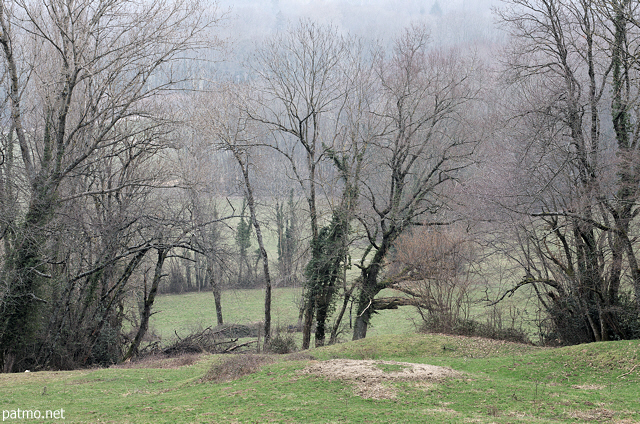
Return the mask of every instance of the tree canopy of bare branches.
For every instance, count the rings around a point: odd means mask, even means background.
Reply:
[[[476,80],[472,73],[472,66],[455,51],[447,52],[429,49],[427,32],[421,26],[408,29],[397,39],[390,57],[380,56],[377,65],[377,87],[379,91],[379,107],[372,111],[383,125],[383,130],[373,141],[367,166],[369,171],[363,180],[362,199],[364,213],[358,217],[366,232],[369,245],[360,261],[361,277],[356,320],[353,339],[365,338],[370,318],[375,311],[374,301],[377,294],[387,286],[384,280],[379,278],[386,258],[398,237],[411,225],[438,224],[437,214],[446,204],[445,188],[459,177],[459,171],[470,165],[477,139],[466,129],[464,111],[477,96]]]
[[[144,196],[145,189],[157,183],[159,175],[148,166],[151,157],[164,148],[170,128],[158,100],[186,80],[186,74],[177,70],[183,59],[195,49],[204,47],[206,32],[212,22],[197,1],[124,2],[117,0],[57,0],[46,2],[20,0],[0,3],[0,46],[10,115],[4,117],[5,156],[11,157],[10,166],[4,168],[4,187],[11,187],[15,207],[3,211],[4,260],[3,264],[0,313],[0,364],[6,369],[26,366],[29,360],[41,365],[41,354],[27,355],[27,351],[46,351],[37,341],[37,335],[46,325],[47,319],[67,309],[78,290],[84,291],[87,306],[96,298],[108,301],[102,315],[117,303],[110,295],[122,292],[122,288],[151,245],[150,240],[130,239],[123,250],[112,243],[126,240],[124,233],[140,220],[126,207],[139,207],[127,201],[130,196]],[[95,240],[111,253],[72,266],[67,258],[59,256],[66,247],[62,238],[56,237],[56,228],[74,200],[94,209],[96,224],[105,231]],[[94,335],[100,333],[105,319],[92,330]],[[60,303],[58,286],[67,300]],[[83,231],[76,228],[74,236],[81,237]],[[145,171],[137,165],[147,160]],[[129,261],[125,266],[115,266],[120,261]],[[51,315],[41,313],[55,308]]]
[[[632,337],[633,330],[629,325],[629,308],[640,311],[640,279],[634,230],[639,192],[638,141],[638,40],[637,3],[628,1],[570,0],[517,0],[500,15],[506,27],[513,35],[513,44],[507,57],[507,72],[512,90],[511,134],[518,162],[519,193],[510,207],[520,212],[519,253],[518,258],[526,275],[516,288],[528,286],[533,288],[551,321],[550,336],[564,343],[574,343]],[[635,307],[625,300],[625,280],[629,281],[636,303]]]

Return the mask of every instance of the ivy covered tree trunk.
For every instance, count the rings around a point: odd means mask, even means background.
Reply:
[[[55,189],[48,184],[40,182],[40,177],[33,186],[32,197],[24,222],[15,234],[11,249],[6,254],[5,264],[2,274],[6,286],[2,301],[0,336],[0,369],[4,368],[8,358],[13,366],[15,360],[25,357],[26,349],[34,343],[34,337],[41,323],[41,311],[47,303],[42,293],[44,281],[48,278],[41,251],[46,242],[46,227],[50,223],[55,206]]]
[[[323,346],[325,342],[326,325],[327,319],[334,306],[334,295],[336,291],[336,283],[342,275],[342,269],[346,262],[347,253],[346,240],[349,229],[348,219],[344,211],[338,211],[334,213],[332,221],[328,226],[321,229],[317,239],[312,242],[312,257],[305,270],[307,281],[306,294],[308,298],[307,302],[313,302],[316,313],[316,324],[315,341],[316,347]]]
[[[307,199],[311,224],[311,233],[312,231],[311,245],[317,241],[319,232],[318,227],[318,221],[316,205],[316,180],[315,145],[313,145],[308,154],[310,159],[309,176],[309,196]],[[302,332],[302,350],[309,349],[316,303],[315,303],[313,294],[307,292],[307,287],[305,287],[304,317]],[[314,254],[312,248],[312,256]],[[312,257],[312,260],[317,259]]]
[[[382,263],[387,253],[391,238],[396,236],[388,235],[386,241],[384,239],[380,247],[376,252],[370,264],[363,268],[361,272],[361,284],[358,297],[353,336],[353,340],[365,339],[372,315],[375,313],[374,300],[378,293],[386,287],[378,283],[379,274],[382,269]]]

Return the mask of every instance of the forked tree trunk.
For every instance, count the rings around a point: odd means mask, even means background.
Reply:
[[[382,267],[382,263],[389,249],[391,244],[401,232],[394,230],[383,235],[383,239],[370,264],[362,269],[361,276],[362,280],[362,284],[358,298],[357,314],[354,326],[353,340],[357,340],[365,338],[371,317],[374,311],[374,300],[376,295],[385,288],[378,284],[378,276]]]
[[[336,343],[339,329],[343,318],[350,301],[352,293],[356,285],[352,285],[347,291],[345,287],[345,289],[342,306],[338,315],[335,322],[331,332],[329,344],[331,345]]]
[[[148,325],[151,314],[151,310],[154,302],[162,275],[162,268],[168,252],[168,249],[164,248],[157,249],[158,255],[154,272],[154,276],[152,282],[151,287],[148,293],[145,293],[144,305],[141,317],[140,326],[132,344],[123,358],[123,362],[139,354],[138,353],[139,347],[148,329]]]

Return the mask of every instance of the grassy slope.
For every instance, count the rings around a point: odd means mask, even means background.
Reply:
[[[78,422],[150,423],[161,422],[189,423],[220,422],[417,422],[497,422],[579,422],[602,421],[626,423],[639,422],[639,341],[608,342],[557,349],[548,349],[482,340],[434,335],[386,335],[309,351],[316,359],[344,358],[397,360],[448,366],[465,373],[465,377],[428,386],[411,383],[393,383],[400,394],[393,400],[373,400],[357,397],[349,383],[298,373],[310,361],[301,356],[281,356],[275,364],[267,365],[258,372],[233,381],[221,383],[203,383],[199,380],[218,357],[204,356],[194,364],[173,369],[167,367],[168,361],[155,363],[166,368],[124,369],[117,368],[94,370],[0,375],[0,395],[3,410],[20,409],[65,409],[65,423]]]

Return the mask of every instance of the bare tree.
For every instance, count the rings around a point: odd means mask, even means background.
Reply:
[[[325,157],[326,145],[330,146],[336,132],[333,124],[344,100],[343,67],[348,50],[345,40],[337,34],[334,27],[324,27],[307,20],[268,40],[257,52],[251,68],[257,76],[257,82],[253,90],[258,95],[256,101],[258,105],[249,111],[250,117],[272,131],[273,141],[271,145],[289,162],[291,171],[307,201],[310,224],[311,244],[315,244],[320,231],[318,202],[319,170]],[[306,295],[303,329],[303,350],[309,347],[316,302],[311,297]]]
[[[22,356],[42,324],[38,314],[49,301],[52,268],[43,249],[48,248],[52,235],[49,227],[65,200],[61,189],[77,174],[106,155],[113,146],[122,145],[135,149],[142,143],[152,146],[157,142],[144,136],[147,131],[153,132],[163,123],[154,109],[154,103],[158,96],[186,79],[171,67],[188,52],[204,45],[202,37],[210,22],[196,1],[128,3],[117,1],[57,0],[44,3],[17,1],[0,3],[0,44],[8,76],[6,88],[11,108],[9,141],[15,139],[20,151],[21,175],[14,178],[24,178],[26,203],[23,216],[7,235],[10,239],[3,266],[2,304],[0,311],[0,365],[7,365],[8,359]],[[114,192],[120,187],[100,188],[103,193]],[[133,253],[132,268],[137,264],[137,254]]]
[[[566,344],[629,337],[638,330],[630,327],[629,308],[623,297],[625,275],[629,275],[638,311],[640,288],[634,230],[639,190],[637,100],[639,91],[636,83],[638,43],[637,4],[626,1],[605,2],[596,0],[564,1],[551,0],[531,1],[515,1],[500,15],[514,38],[508,59],[508,74],[514,96],[511,137],[519,143],[514,151],[522,158],[513,174],[530,188],[521,185],[517,204],[511,203],[509,208],[521,212],[518,261],[522,264],[526,277],[508,293],[526,286],[531,287],[552,323],[547,335]]]
[[[242,174],[245,197],[250,213],[251,222],[255,232],[262,262],[265,282],[265,301],[264,342],[267,346],[271,337],[271,294],[272,286],[268,255],[264,243],[261,226],[257,213],[257,206],[251,176],[252,160],[251,149],[257,144],[256,137],[260,137],[260,133],[251,127],[251,121],[244,111],[243,107],[246,102],[246,87],[229,84],[222,84],[219,88],[217,95],[206,99],[202,107],[195,125],[206,137],[210,137],[212,145],[216,148],[230,153],[237,163]]]
[[[377,68],[380,107],[373,111],[384,126],[384,130],[376,137],[373,148],[368,150],[367,174],[362,183],[361,197],[363,205],[358,219],[367,233],[368,245],[358,265],[361,269],[360,286],[357,302],[357,315],[353,336],[354,340],[365,338],[372,314],[377,310],[398,307],[397,299],[376,299],[377,294],[391,283],[380,278],[385,260],[397,238],[408,228],[414,225],[431,225],[443,222],[429,220],[446,205],[445,189],[457,179],[460,170],[469,165],[476,141],[465,131],[463,111],[478,94],[471,75],[471,67],[455,52],[429,51],[427,31],[421,27],[410,27],[396,40],[392,55],[386,58],[381,54]]]

